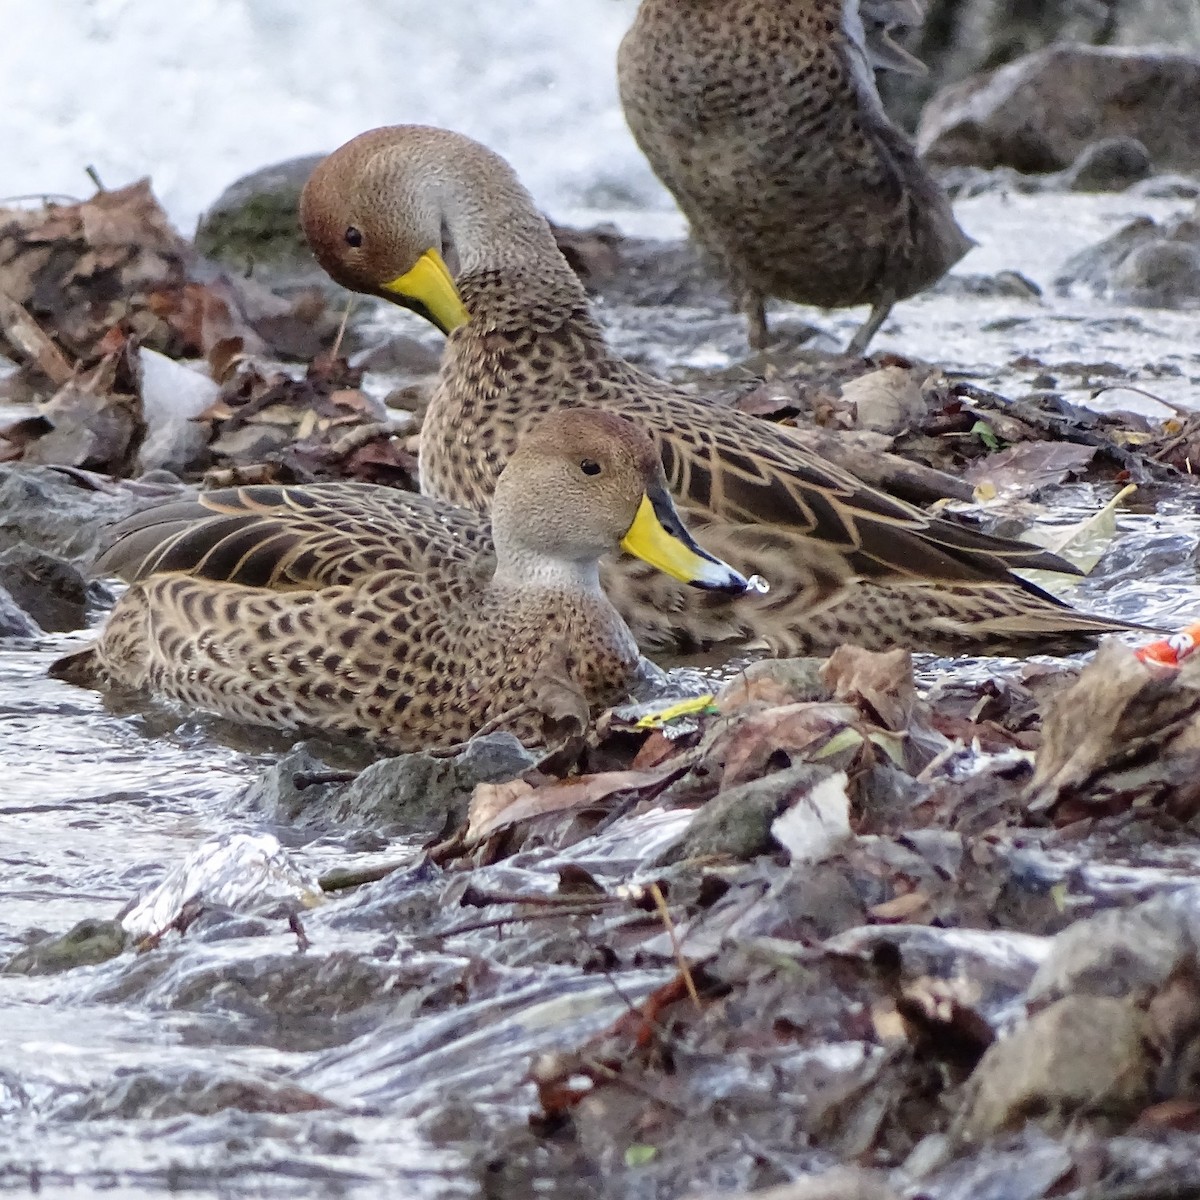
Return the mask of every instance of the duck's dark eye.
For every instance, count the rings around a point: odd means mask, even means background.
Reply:
[[[595,476],[601,472],[601,465],[593,460],[584,460],[579,464],[584,474],[591,476]]]
[[[347,244],[352,247],[357,248],[361,246],[363,242],[363,236],[361,231],[357,227],[351,226],[346,229],[344,239]]]

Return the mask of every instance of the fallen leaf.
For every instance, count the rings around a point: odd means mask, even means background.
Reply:
[[[873,652],[854,645],[843,645],[835,650],[821,669],[821,677],[831,692],[835,700],[856,705],[871,719],[887,730],[900,731],[908,728],[916,697],[911,654],[908,650],[898,648],[884,652]]]
[[[1119,490],[1105,506],[1096,513],[1080,522],[1065,526],[1028,529],[1023,536],[1025,540],[1044,547],[1066,559],[1085,573],[1089,573],[1103,556],[1116,534],[1116,512],[1121,503],[1136,490],[1136,485],[1130,484]],[[1062,575],[1034,570],[1021,573],[1036,582],[1045,581],[1049,587],[1061,583]]]
[[[1070,442],[1030,441],[1016,445],[978,461],[964,472],[964,477],[976,485],[977,491],[990,486],[992,499],[998,494],[1027,493],[1051,484],[1059,483],[1071,476],[1081,473],[1096,457],[1097,448]]]
[[[921,385],[922,381],[912,369],[896,366],[887,366],[845,382],[842,386],[842,400],[851,404],[855,411],[856,424],[859,428],[894,433],[920,422],[926,414],[926,403]]]
[[[672,762],[651,771],[612,771],[565,780],[536,788],[521,780],[498,784],[481,783],[476,785],[469,808],[466,843],[469,847],[480,843],[495,833],[516,823],[530,818],[599,802],[619,793],[652,788],[682,772],[683,768]]]
[[[770,830],[776,841],[789,852],[793,864],[815,864],[838,852],[852,837],[849,818],[848,776],[842,771],[837,771],[822,780],[805,793],[801,794],[789,808],[772,822]]]

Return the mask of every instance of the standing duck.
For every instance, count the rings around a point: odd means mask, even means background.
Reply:
[[[909,138],[888,119],[875,86],[874,66],[921,67],[886,38],[890,26],[920,22],[923,14],[919,0],[644,0],[617,58],[620,95],[629,126],[655,172],[675,197],[699,243],[719,262],[748,317],[750,344],[761,348],[767,340],[765,300],[772,296],[828,308],[870,304],[871,312],[848,345],[849,354],[862,354],[896,302],[913,295],[939,280],[972,244],[954,220],[948,200],[919,159]]]
[[[614,699],[630,685],[640,660],[633,636],[600,587],[598,559],[620,547],[687,583],[736,595],[746,590],[747,580],[696,545],[675,512],[654,446],[629,420],[601,411],[568,410],[548,415],[526,436],[496,484],[491,521],[443,502],[370,485],[258,486],[204,493],[195,500],[152,508],[122,522],[96,569],[131,581],[95,645],[56,664],[53,673],[72,682],[133,689],[244,722],[369,738],[394,751],[446,748],[487,728],[508,729],[530,745],[544,741],[548,719],[538,692],[567,688],[589,709]]]
[[[1001,646],[1029,650],[1066,635],[1088,635],[1129,628],[1124,623],[1077,612],[1012,572],[1036,568],[1078,573],[1054,555],[1023,542],[998,539],[895,499],[808,452],[787,428],[699,400],[641,371],[610,351],[590,313],[586,295],[530,197],[504,159],[463,135],[429,127],[399,126],[364,132],[319,163],[301,194],[301,223],[319,262],[336,281],[353,290],[382,297],[424,315],[449,335],[420,436],[421,491],[482,512],[489,508],[497,478],[525,432],[548,412],[575,406],[621,413],[651,434],[671,486],[708,548],[743,571],[764,575],[771,589],[733,604],[719,594],[695,595],[628,558],[603,565],[604,586],[644,649],[687,651],[717,643],[763,639],[775,654],[817,653],[849,640],[877,650],[899,645],[946,654]]]

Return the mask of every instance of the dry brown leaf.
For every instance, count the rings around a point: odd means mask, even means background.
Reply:
[[[1026,798],[1033,811],[1047,809],[1067,795],[1087,799],[1087,790],[1102,787],[1107,776],[1133,763],[1149,764],[1147,782],[1152,782],[1154,771],[1165,777],[1169,759],[1195,755],[1200,748],[1200,655],[1186,660],[1180,669],[1139,661],[1133,650],[1114,639],[1107,639],[1074,683],[1051,698],[1044,717],[1042,742]]]
[[[821,676],[836,700],[856,705],[870,718],[887,730],[902,731],[909,727],[916,696],[911,654],[908,650],[898,648],[885,652],[872,652],[853,645],[842,645],[830,656],[821,671]]]
[[[898,895],[888,901],[871,906],[867,911],[874,921],[881,923],[909,923],[917,920],[921,917],[928,918],[931,913],[930,898],[924,893],[918,890]]]
[[[57,387],[61,387],[73,378],[74,367],[49,336],[19,303],[0,291],[0,331],[5,335],[12,346],[35,363],[40,371]]]
[[[469,808],[466,845],[475,845],[497,832],[522,820],[599,802],[621,792],[651,788],[669,778],[678,768],[672,763],[650,771],[612,771],[565,780],[536,788],[521,780],[498,784],[483,783],[476,785]]]
[[[721,787],[728,787],[761,774],[771,756],[781,751],[790,756],[800,756],[818,747],[858,718],[857,710],[848,705],[827,703],[800,703],[749,713],[724,730],[711,756],[724,763]]]
[[[898,366],[886,366],[842,384],[842,401],[853,406],[856,424],[859,428],[893,433],[919,423],[926,415],[926,405],[921,385],[923,380],[913,369]]]
[[[1048,485],[1061,482],[1070,476],[1081,474],[1099,452],[1097,448],[1070,442],[1030,441],[1015,445],[978,461],[964,472],[964,477],[977,485],[990,485],[994,495],[1001,493],[1027,493]]]

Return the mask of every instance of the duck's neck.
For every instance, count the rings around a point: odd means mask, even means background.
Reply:
[[[506,546],[498,549],[498,561],[492,580],[492,587],[499,592],[520,592],[527,595],[532,591],[569,594],[574,597],[605,600],[600,583],[598,563],[595,559],[581,562],[549,558],[531,550]]]
[[[548,224],[524,192],[512,193],[506,189],[483,194],[488,203],[482,204],[476,191],[462,188],[446,204],[446,231],[457,261],[456,283],[477,332],[514,329],[553,332],[566,321],[581,320],[591,325],[585,289],[561,253]]]

